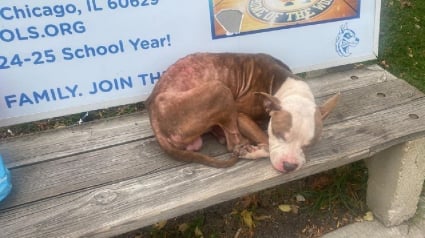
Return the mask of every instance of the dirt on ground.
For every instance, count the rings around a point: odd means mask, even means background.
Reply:
[[[219,204],[214,206],[165,221],[125,234],[115,237],[119,238],[172,237],[236,237],[271,237],[304,238],[319,237],[340,227],[356,222],[365,222],[374,218],[368,217],[365,202],[365,193],[367,177],[367,172],[363,162],[353,164],[289,183]]]

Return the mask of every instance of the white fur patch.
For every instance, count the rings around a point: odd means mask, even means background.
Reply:
[[[293,164],[298,164],[298,168],[302,166],[305,162],[305,156],[302,149],[305,146],[309,145],[315,135],[315,116],[316,106],[313,95],[309,87],[305,82],[292,78],[288,78],[281,88],[276,93],[274,97],[278,98],[280,102],[280,106],[292,115],[292,126],[289,132],[285,132],[285,139],[278,138],[271,132],[271,123],[268,130],[269,140],[270,158],[274,167],[283,172],[283,163],[286,162]]]

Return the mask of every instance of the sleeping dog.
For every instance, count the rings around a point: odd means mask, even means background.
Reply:
[[[152,128],[161,148],[173,158],[183,161],[196,162],[215,167],[229,167],[236,163],[239,158],[256,159],[266,157],[270,157],[273,167],[282,172],[289,172],[300,168],[305,162],[304,149],[318,139],[322,128],[322,122],[336,105],[340,94],[333,95],[323,106],[316,106],[312,92],[306,83],[302,81],[290,71],[289,67],[277,59],[265,54],[209,53],[195,53],[187,56],[179,60],[167,69],[155,86],[146,103]],[[216,159],[198,152],[201,148],[203,142],[201,136],[211,130],[223,135],[229,151],[233,152],[232,158],[225,160]],[[256,122],[270,118],[267,135]]]

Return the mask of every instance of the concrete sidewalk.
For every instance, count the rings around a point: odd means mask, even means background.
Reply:
[[[371,222],[361,222],[352,224],[341,228],[337,230],[327,234],[322,237],[325,238],[372,238],[370,237],[377,238],[425,238],[425,186],[424,186],[419,202],[417,211],[414,217],[401,225],[389,228],[386,227],[376,220]]]

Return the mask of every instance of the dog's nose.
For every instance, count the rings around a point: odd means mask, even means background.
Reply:
[[[298,167],[298,164],[286,162],[283,162],[283,167],[286,172],[290,172],[294,170]]]

